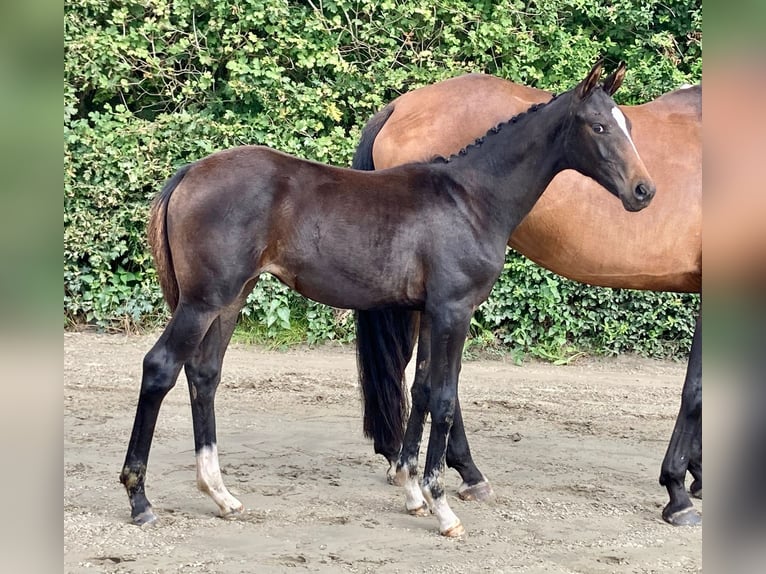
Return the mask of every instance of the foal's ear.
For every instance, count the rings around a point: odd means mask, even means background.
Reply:
[[[626,69],[626,65],[624,62],[620,62],[616,70],[606,78],[603,84],[603,89],[611,96],[617,91],[622,84],[625,76]]]
[[[603,67],[604,59],[600,58],[583,81],[576,87],[576,94],[578,98],[583,99],[588,97],[597,84],[601,76]]]

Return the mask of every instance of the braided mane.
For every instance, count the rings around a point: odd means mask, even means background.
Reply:
[[[543,108],[559,97],[555,93],[552,98],[547,102],[534,104],[525,111],[515,115],[508,120],[500,123],[488,130],[485,135],[478,138],[470,144],[464,147],[457,152],[447,157],[440,155],[434,155],[428,163],[449,163],[452,159],[466,155],[470,150],[481,147],[486,138],[499,133],[505,127],[517,123],[523,117],[529,114],[537,111]]]

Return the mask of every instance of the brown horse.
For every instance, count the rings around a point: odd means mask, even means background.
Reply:
[[[645,105],[620,107],[632,123],[635,144],[660,189],[651,209],[630,216],[612,202],[604,202],[598,183],[570,170],[558,174],[536,205],[511,235],[508,244],[535,262],[565,277],[599,286],[698,293],[701,289],[701,87],[697,86],[670,92]],[[552,94],[487,75],[469,74],[424,87],[400,96],[373,117],[366,126],[352,164],[355,169],[381,169],[454,152],[503,118],[528,108],[532,103],[549,101]],[[701,496],[701,325],[698,321],[692,346],[679,415],[661,471],[660,483],[667,487],[670,500],[662,515],[671,524],[695,524],[701,520],[683,486],[687,470],[695,477],[690,492]],[[412,429],[399,457],[400,445],[376,443],[376,451],[387,457],[392,465],[388,478],[400,483],[406,474],[401,471],[416,463],[417,444],[427,393],[427,378],[417,373],[413,387]],[[458,409],[446,463],[458,470],[464,479],[458,494],[464,497],[482,499],[491,495],[491,488],[472,460]],[[360,345],[377,344],[383,351],[411,356],[412,349],[397,349],[396,337],[387,337],[380,327],[392,322],[386,310],[357,313],[360,338],[376,332],[376,342],[361,340]],[[427,345],[418,354],[417,365],[428,360]],[[421,339],[428,336],[428,325],[421,325]],[[399,479],[392,478],[398,461]]]
[[[631,140],[624,117],[610,97],[620,84],[625,70],[622,66],[599,87],[602,66],[599,62],[576,88],[495,128],[483,142],[457,157],[372,172],[343,169],[306,161],[260,146],[240,147],[216,153],[181,169],[168,182],[153,205],[150,217],[150,242],[163,292],[173,312],[169,324],[145,358],[137,411],[120,479],[128,493],[133,521],[140,524],[157,520],[145,493],[146,466],[160,405],[182,368],[186,370],[192,406],[198,486],[215,500],[223,516],[243,509],[223,484],[217,455],[214,403],[223,358],[240,309],[261,273],[270,272],[299,293],[328,305],[363,310],[395,308],[411,317],[421,312],[431,326],[431,431],[423,480],[416,511],[428,500],[444,535],[459,535],[464,529],[445,499],[443,477],[447,439],[455,412],[462,349],[473,310],[485,299],[503,268],[507,238],[560,170],[574,169],[597,180],[632,212],[646,207],[654,196],[654,186]],[[383,441],[402,441],[403,425],[401,377],[405,361],[392,360],[388,368],[399,373],[390,387],[374,394],[378,403],[365,406],[365,429]],[[371,359],[360,351],[361,366]]]

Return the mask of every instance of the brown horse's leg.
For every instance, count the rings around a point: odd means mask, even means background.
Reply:
[[[701,341],[701,318],[698,318],[693,339],[682,395],[681,406],[666,454],[662,464],[660,479],[660,484],[667,488],[670,500],[663,510],[662,515],[664,520],[673,525],[695,525],[701,523],[701,516],[694,508],[685,487],[686,470],[697,471],[701,466],[702,382]],[[695,456],[695,445],[699,446],[699,455]],[[689,461],[696,459],[691,466]]]
[[[699,425],[697,434],[692,445],[692,452],[690,458],[688,470],[694,479],[689,490],[691,496],[700,499],[702,498],[702,425]]]
[[[461,522],[448,505],[444,484],[444,474],[448,437],[453,423],[458,393],[458,380],[461,364],[463,346],[467,333],[472,309],[448,304],[437,307],[437,312],[429,312],[431,323],[431,357],[430,370],[431,390],[429,400],[429,409],[431,417],[431,427],[421,489],[431,509],[438,519],[440,533],[446,536],[460,536],[464,531]]]
[[[224,484],[219,466],[214,405],[215,394],[221,378],[221,368],[225,352],[235,328],[239,311],[247,295],[253,289],[251,284],[238,301],[223,311],[219,317],[214,321],[196,352],[185,365],[185,369],[190,393],[197,466],[197,484],[199,489],[210,496],[220,509],[220,515],[225,517],[242,511],[243,506],[228,490]]]
[[[153,435],[161,403],[169,390],[174,386],[183,363],[197,348],[218,312],[209,308],[197,308],[181,303],[158,341],[144,358],[142,380],[136,415],[120,480],[125,487],[129,497],[133,522],[137,524],[153,523],[156,517],[145,494],[145,479],[147,463]]]
[[[693,441],[689,461],[688,470],[694,479],[690,486],[689,491],[692,497],[702,499],[702,424],[697,425],[697,431]],[[694,361],[701,366],[702,360],[702,345],[698,344],[691,349],[690,354],[690,361]],[[701,324],[697,327],[701,330]],[[699,391],[701,394],[701,385]],[[695,353],[694,357],[691,353]]]
[[[459,399],[456,399],[454,421],[451,429],[447,447],[446,460],[447,466],[456,469],[461,476],[463,481],[458,490],[458,496],[464,500],[486,501],[494,494],[491,485],[474,463],[465,431]]]

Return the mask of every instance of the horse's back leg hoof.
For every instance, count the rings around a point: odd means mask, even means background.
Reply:
[[[458,522],[446,529],[440,532],[441,535],[446,537],[453,538],[461,537],[465,534],[465,530],[461,522],[458,519]]]
[[[386,473],[386,480],[388,484],[398,486],[402,486],[404,482],[397,482],[397,460],[389,461],[390,465]]]
[[[220,510],[220,514],[221,518],[229,520],[235,520],[245,514],[244,509],[244,505],[240,504],[238,506],[233,508],[229,508],[224,511],[223,509]]]
[[[140,526],[151,526],[157,524],[158,519],[150,506],[143,511],[132,517],[133,524]]]
[[[459,498],[465,501],[477,501],[481,502],[489,500],[495,494],[489,482],[485,478],[480,482],[473,485],[468,485],[467,483],[463,482],[458,489],[458,494]]]
[[[662,518],[668,523],[674,526],[699,526],[702,522],[702,517],[698,511],[694,507],[690,507],[674,512],[669,512],[667,506],[663,511]]]
[[[408,513],[413,516],[423,517],[424,516],[428,516],[430,513],[430,511],[427,504],[424,503],[422,506],[415,508],[411,509],[407,509]]]

